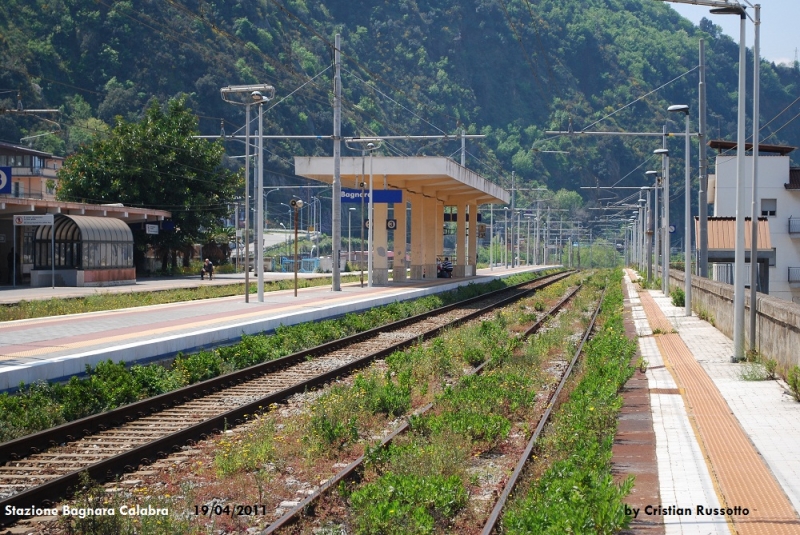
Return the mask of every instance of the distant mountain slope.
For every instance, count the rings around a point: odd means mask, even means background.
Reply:
[[[117,114],[134,118],[148,101],[188,92],[206,134],[219,133],[221,117],[229,134],[243,123],[243,111],[220,100],[220,86],[259,81],[276,84],[279,102],[265,114],[265,130],[277,134],[331,134],[331,46],[335,32],[342,33],[344,105],[344,134],[414,134],[453,133],[462,128],[488,134],[486,141],[469,144],[469,164],[493,179],[505,180],[513,169],[522,183],[540,182],[553,189],[617,183],[639,185],[657,140],[574,137],[542,142],[544,130],[567,128],[571,117],[575,128],[660,132],[670,103],[687,103],[696,117],[697,83],[698,37],[707,38],[710,137],[735,138],[738,46],[706,20],[698,29],[656,0],[324,0],[164,0],[6,0],[0,7],[0,85],[2,104],[13,108],[18,90],[26,107],[63,106],[66,133],[37,139],[40,148],[66,153],[88,137],[87,125],[96,117],[109,124]],[[762,64],[762,125],[800,97],[798,69]],[[290,156],[299,153],[330,154],[330,142],[277,141],[270,144],[270,170],[277,177],[291,173]],[[0,114],[0,138],[12,142],[27,134],[46,131],[52,126],[39,120]],[[800,139],[800,122],[781,127],[797,113],[797,103],[767,127],[761,137],[780,129],[768,142],[797,144]],[[459,148],[453,143],[392,143],[390,151],[450,155]],[[567,150],[570,154],[540,154],[536,149]],[[672,130],[684,127],[673,121]]]

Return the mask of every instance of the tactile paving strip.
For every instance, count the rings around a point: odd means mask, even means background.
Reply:
[[[668,333],[655,337],[664,359],[673,370],[691,417],[695,420],[696,428],[721,493],[720,499],[725,507],[747,509],[749,514],[737,514],[729,516],[737,533],[741,535],[760,534],[769,535],[800,534],[800,519],[783,491],[741,427],[712,381],[691,353],[679,334],[673,334],[670,323],[648,292],[640,292],[639,297],[653,329],[659,328]],[[669,326],[669,330],[664,329],[665,324]]]

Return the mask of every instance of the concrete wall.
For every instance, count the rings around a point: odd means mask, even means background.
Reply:
[[[763,356],[777,360],[780,369],[784,374],[789,367],[800,364],[800,305],[760,293],[757,295],[756,330],[756,347]],[[695,276],[692,279],[692,308],[696,313],[705,312],[709,314],[717,329],[732,339],[733,333],[733,286]],[[670,274],[670,285],[672,289],[679,288],[684,289],[684,272],[671,269]],[[749,329],[749,290],[745,290],[745,347],[750,348]]]

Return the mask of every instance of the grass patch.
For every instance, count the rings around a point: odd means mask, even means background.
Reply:
[[[622,317],[622,292],[618,284],[610,285],[602,307],[599,329],[585,348],[582,375],[567,401],[555,416],[548,433],[540,445],[539,458],[550,463],[539,478],[531,483],[530,488],[511,503],[503,519],[504,533],[614,533],[627,526],[629,521],[624,512],[624,498],[631,490],[634,479],[628,478],[619,485],[615,483],[611,471],[611,449],[616,429],[616,415],[622,404],[618,391],[634,371],[628,364],[635,352],[635,344],[624,336]],[[621,274],[615,271],[612,281],[621,279]]]
[[[105,411],[239,369],[275,359],[340,338],[498,289],[543,276],[539,273],[521,275],[484,284],[470,284],[452,291],[405,302],[397,302],[333,320],[278,327],[273,335],[243,336],[240,343],[189,355],[179,355],[168,368],[155,364],[126,368],[123,363],[101,362],[94,368],[87,367],[88,378],[73,377],[65,384],[38,383],[21,386],[16,394],[0,393],[0,443],[83,417]]]
[[[149,291],[118,293],[103,293],[77,298],[54,298],[47,300],[21,301],[16,304],[0,306],[0,321],[7,321],[111,310],[215,298],[243,295],[245,286],[243,282],[236,284],[177,289],[158,291]],[[313,287],[330,284],[330,277],[300,278],[297,283],[300,288]],[[294,280],[280,280],[265,283],[264,292],[293,289]],[[358,275],[346,275],[341,278],[343,283],[359,281]],[[251,283],[250,294],[257,292],[257,286]]]

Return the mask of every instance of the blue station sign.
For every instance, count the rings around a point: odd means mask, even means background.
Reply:
[[[377,190],[373,189],[373,203],[402,203],[402,190],[389,189],[385,190]],[[369,203],[369,190],[342,188],[341,193],[341,203],[361,203],[363,194],[363,202]]]

